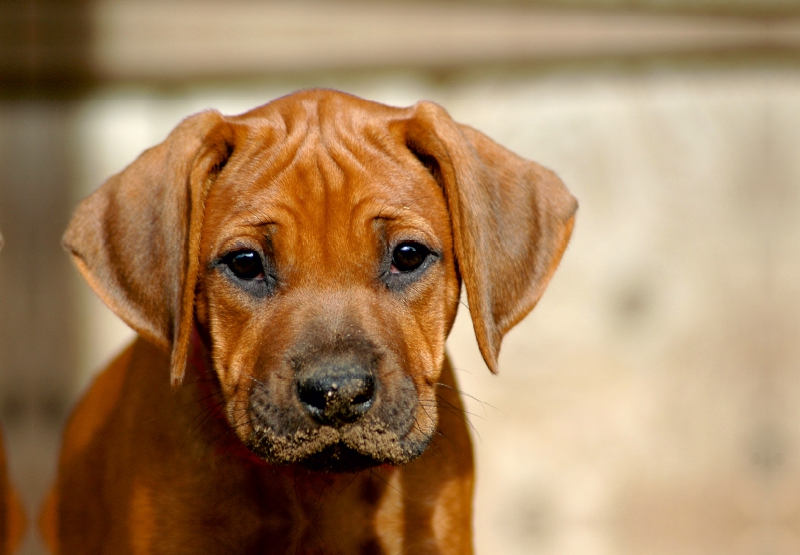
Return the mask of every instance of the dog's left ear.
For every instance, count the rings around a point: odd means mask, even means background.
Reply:
[[[200,240],[206,196],[211,185],[233,150],[233,129],[220,113],[209,111],[188,118],[172,131],[164,142],[148,150],[122,172],[112,177],[78,206],[64,236],[63,244],[72,254],[81,273],[101,299],[122,319],[142,336],[171,353],[171,379],[174,386],[181,382],[184,373],[194,315],[194,298],[199,265]]]
[[[411,117],[402,121],[405,145],[435,177],[443,189],[450,212],[458,268],[466,289],[476,337],[485,362],[492,372],[496,372],[501,340],[506,333],[532,310],[543,293],[561,258],[572,232],[577,202],[554,173],[509,151],[474,129],[454,122],[444,109],[434,103],[422,102],[411,108]]]

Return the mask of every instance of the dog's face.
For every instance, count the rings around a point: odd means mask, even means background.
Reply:
[[[224,117],[210,111],[184,121],[163,144],[149,151],[81,204],[64,239],[84,274],[103,299],[139,333],[171,350],[173,383],[181,382],[192,328],[197,327],[209,350],[224,400],[225,415],[241,441],[268,463],[300,463],[325,470],[352,470],[378,464],[404,464],[422,453],[437,428],[437,384],[445,355],[443,346],[456,312],[462,278],[466,287],[477,338],[487,364],[495,370],[501,336],[533,308],[562,255],[572,228],[575,201],[552,173],[507,151],[478,132],[453,122],[441,108],[426,102],[407,109],[392,108],[331,91],[308,91],[285,97],[238,117]]]
[[[454,316],[460,290],[454,260],[450,221],[443,193],[428,170],[410,153],[399,159],[379,144],[356,157],[345,145],[361,138],[333,125],[308,126],[313,114],[291,113],[287,125],[296,133],[253,142],[234,150],[207,196],[195,308],[200,326],[206,330],[225,400],[227,417],[242,440],[270,463],[302,462],[316,467],[344,469],[384,463],[403,464],[423,452],[437,424],[436,387],[444,356],[444,342]],[[321,118],[334,116],[322,110]]]

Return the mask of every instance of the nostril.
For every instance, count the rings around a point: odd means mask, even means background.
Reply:
[[[375,390],[374,378],[368,374],[364,378],[358,386],[352,399],[353,405],[362,405],[370,403],[374,396],[374,388]]]
[[[299,398],[302,403],[310,408],[320,411],[324,411],[326,404],[326,393],[323,387],[317,382],[313,380],[306,380],[298,383],[298,392]]]

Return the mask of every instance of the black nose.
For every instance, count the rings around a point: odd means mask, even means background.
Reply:
[[[314,419],[326,425],[339,426],[357,421],[368,411],[373,402],[375,394],[375,381],[369,366],[359,361],[357,357],[333,354],[326,356],[303,369],[297,381],[298,397],[303,406]]]

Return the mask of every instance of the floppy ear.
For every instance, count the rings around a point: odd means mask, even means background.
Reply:
[[[554,173],[509,151],[474,129],[454,122],[444,109],[434,103],[421,102],[412,108],[412,117],[405,121],[405,144],[431,172],[443,188],[450,213],[458,269],[465,285],[477,341],[486,364],[495,373],[502,337],[533,309],[543,293],[561,258],[572,232],[577,202]]]
[[[122,319],[142,336],[171,352],[171,381],[176,386],[183,377],[194,314],[194,298],[199,262],[199,251],[204,205],[208,190],[232,151],[233,137],[231,128],[218,112],[208,111],[188,118],[172,131],[164,142],[146,151],[126,169],[111,178],[78,206],[64,236],[63,244],[72,254],[81,273],[101,299]]]

